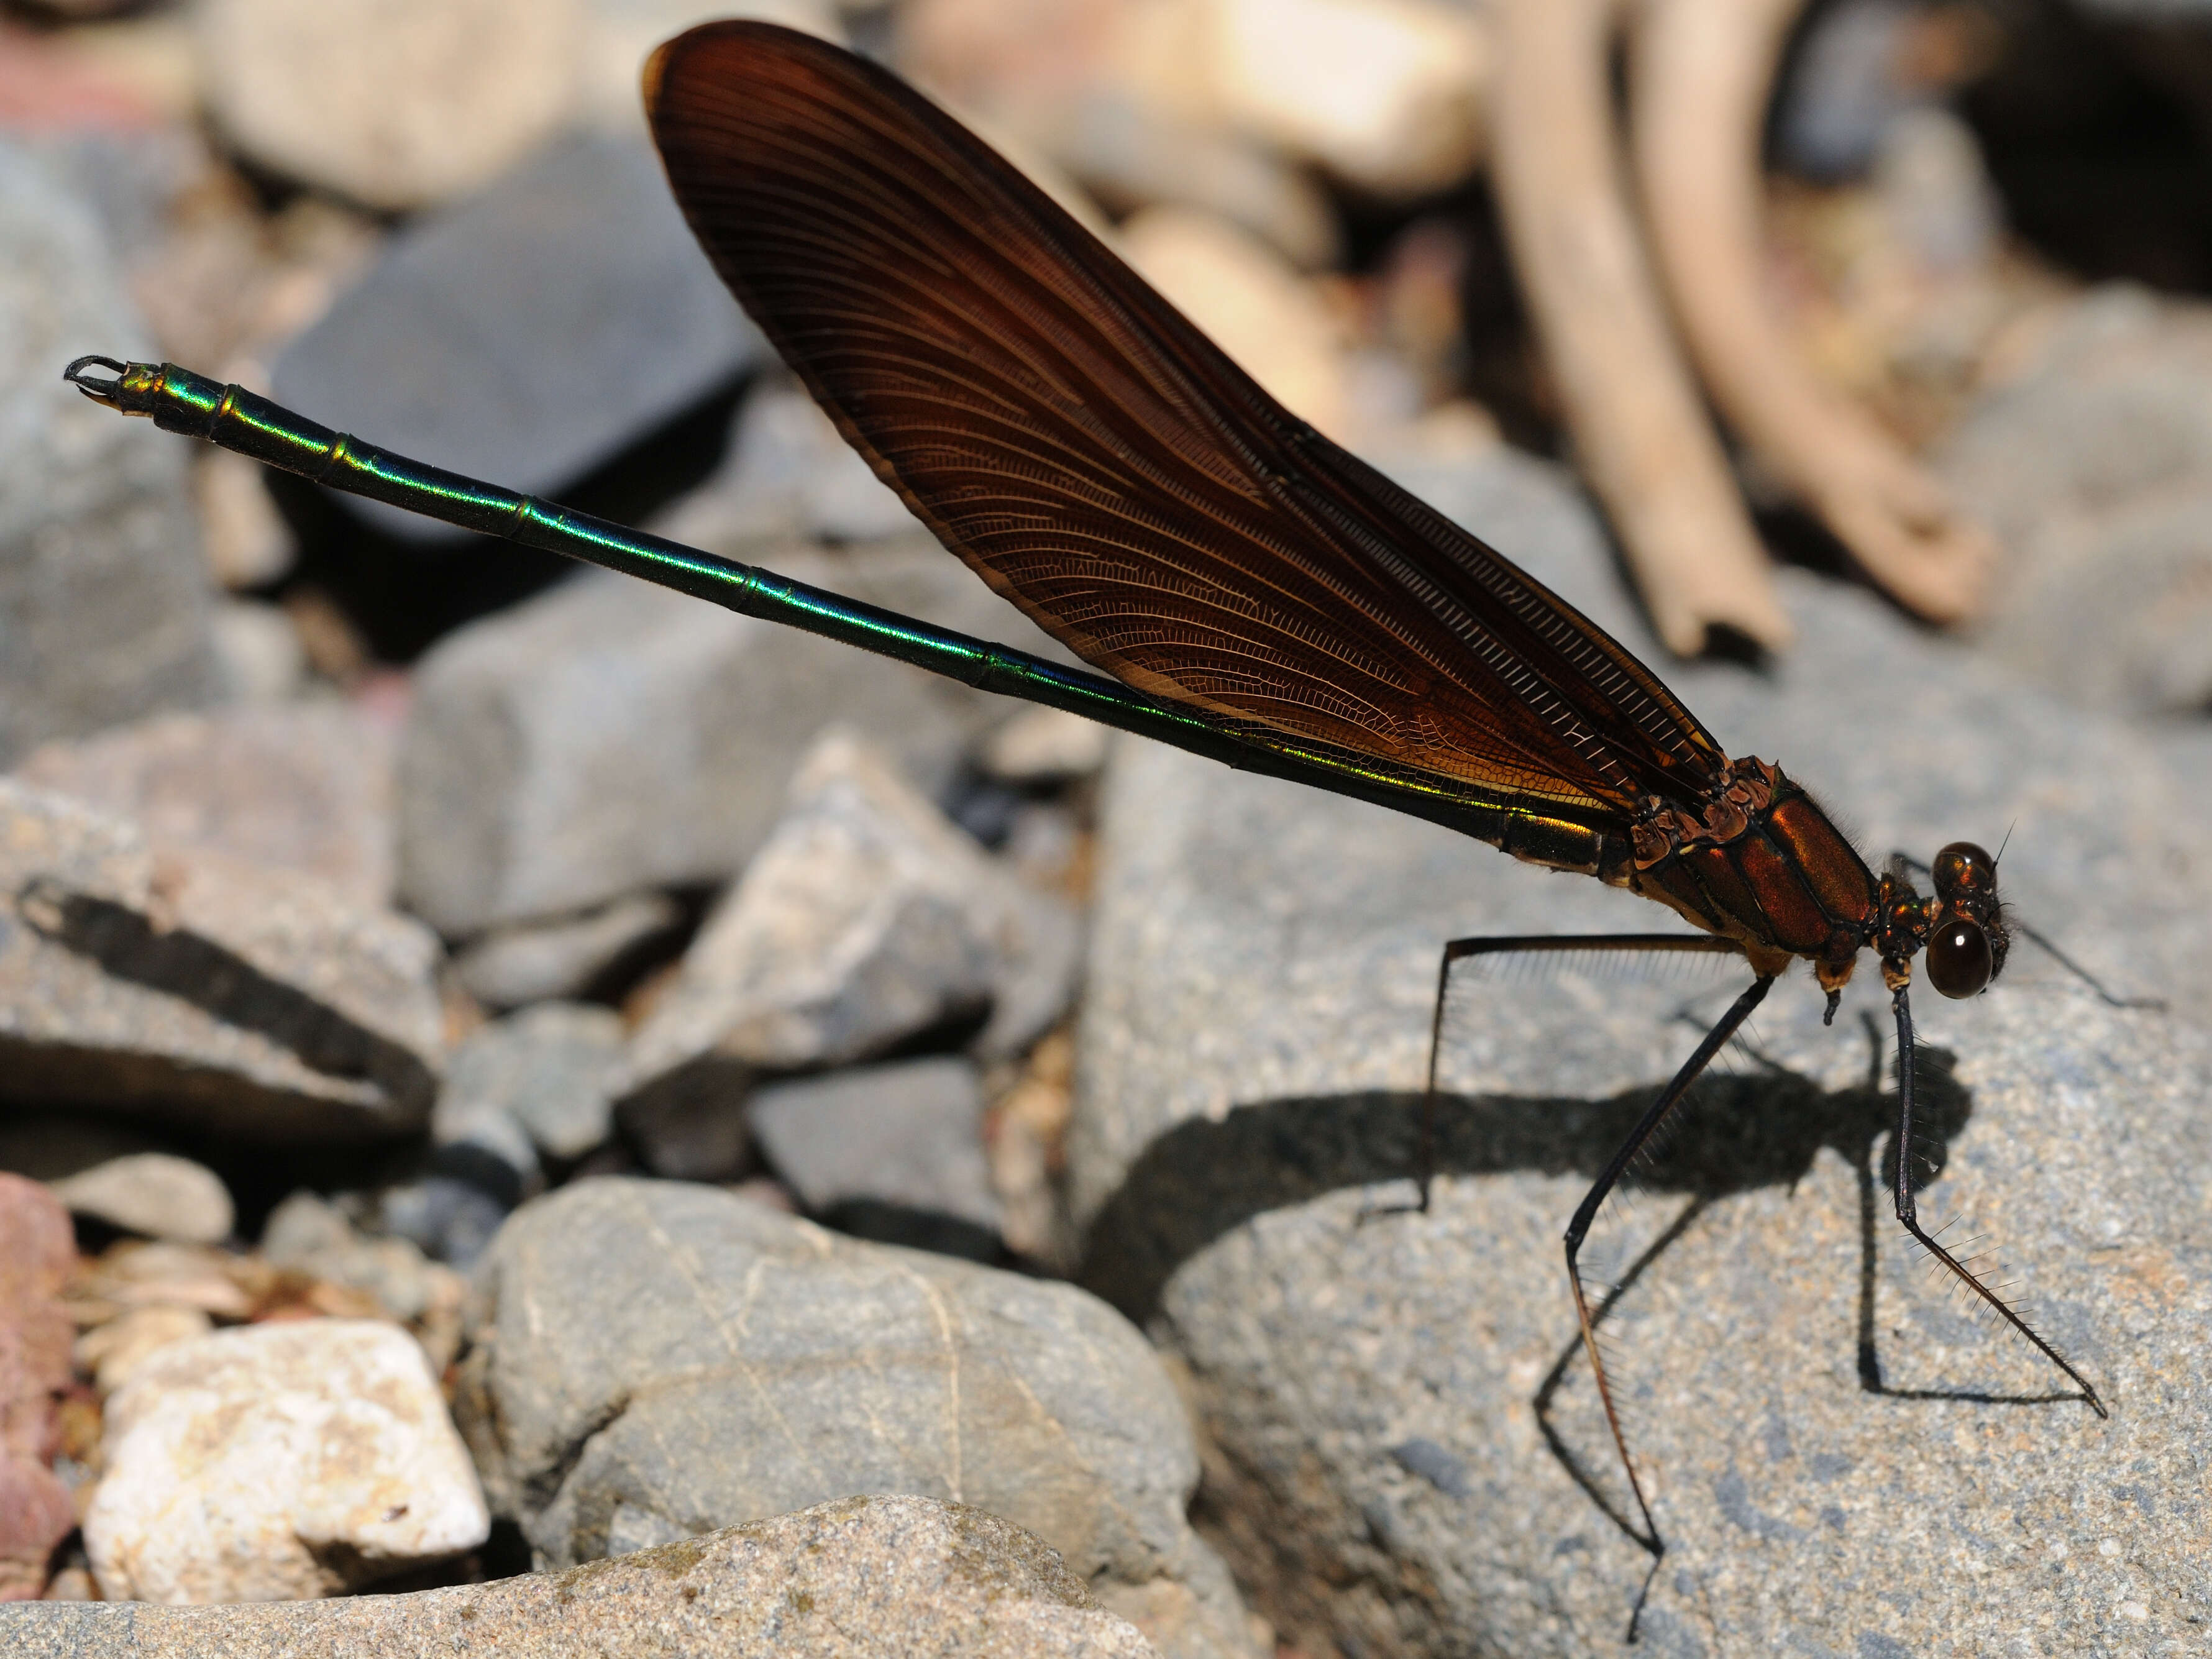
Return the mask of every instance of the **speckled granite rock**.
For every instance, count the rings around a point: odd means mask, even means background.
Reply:
[[[262,1140],[359,1139],[407,1133],[426,1121],[443,1055],[442,1015],[435,983],[438,943],[417,921],[359,904],[311,876],[194,850],[154,853],[131,824],[0,778],[0,1097],[24,1103],[97,1104],[157,1115]]]
[[[2197,1221],[2208,1153],[2205,915],[2212,858],[2171,774],[2143,738],[2019,689],[1849,592],[1790,579],[1802,643],[1769,679],[1712,666],[1668,675],[1732,752],[1778,757],[1879,849],[2003,836],[2008,896],[2100,973],[2175,997],[2171,1016],[2109,1011],[2027,945],[1986,1000],[1917,999],[1924,1040],[1958,1054],[1957,1091],[1941,1091],[1948,1164],[1923,1211],[1995,1236],[2047,1328],[2112,1397],[2110,1424],[2072,1402],[2025,1404],[2063,1382],[2021,1345],[1975,1323],[1911,1266],[1876,1182],[1892,1107],[1869,1089],[1871,973],[1827,1032],[1809,982],[1785,981],[1755,1019],[1748,1058],[1693,1111],[1650,1184],[1592,1238],[1597,1276],[1617,1273],[1701,1191],[1711,1198],[1636,1284],[1610,1325],[1627,1420],[1672,1548],[1654,1585],[1640,1651],[1869,1653],[2192,1650],[2211,1617],[2204,1483],[2212,1255]],[[1267,1613],[1306,1650],[1584,1655],[1617,1651],[1647,1564],[1549,1449],[1531,1401],[1565,1356],[1553,1418],[1563,1447],[1604,1493],[1620,1490],[1565,1294],[1559,1242],[1570,1212],[1648,1094],[1694,1042],[1740,979],[1511,978],[1456,1010],[1436,1212],[1359,1218],[1403,1200],[1439,941],[1451,935],[1668,927],[1655,907],[1388,814],[1130,744],[1110,771],[1070,1171],[1094,1285],[1184,1358],[1218,1459],[1208,1467],[1223,1541]],[[1640,645],[1583,512],[1530,465],[1508,458],[1434,495]]]
[[[544,1563],[557,1566],[655,1544],[859,1491],[914,1492],[981,1506],[1037,1532],[1105,1606],[1139,1620],[1164,1652],[1200,1659],[1247,1652],[1245,1618],[1219,1560],[1191,1533],[1183,1511],[1198,1468],[1181,1401],[1154,1356],[1128,1324],[1081,1291],[945,1258],[846,1239],[709,1187],[599,1178],[573,1184],[517,1212],[479,1270],[474,1341],[455,1404],[496,1511],[515,1515]]]
[[[914,1497],[849,1498],[562,1571],[400,1595],[265,1606],[185,1608],[51,1603],[0,1611],[0,1653],[11,1659],[182,1659],[218,1650],[233,1659],[362,1659],[396,1653],[499,1654],[502,1659],[564,1659],[584,1650],[607,1659],[657,1659],[675,1652],[706,1659],[1145,1659],[1155,1651],[1135,1628],[1099,1607],[1051,1550],[1022,1528],[975,1509]]]
[[[2201,713],[2212,704],[2212,554],[2203,529],[2212,511],[2212,409],[2203,392],[2212,366],[2212,309],[2115,284],[2093,292],[2063,313],[2015,375],[1982,395],[1945,443],[1942,464],[1948,482],[2003,538],[2008,564],[1980,632],[1987,648],[2027,677],[2072,701],[2124,711]]]

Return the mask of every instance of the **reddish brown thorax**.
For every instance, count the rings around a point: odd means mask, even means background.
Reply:
[[[1632,832],[1632,866],[1624,884],[1669,906],[1694,925],[1741,943],[1755,972],[1778,975],[1793,957],[1810,960],[1832,1006],[1863,948],[1875,950],[1893,991],[1909,981],[1911,957],[1926,950],[1929,981],[1946,996],[1976,995],[2001,970],[2008,943],[1996,894],[1995,860],[1978,845],[1957,842],[1944,848],[1930,867],[1935,896],[1917,894],[1899,862],[1878,878],[1814,800],[1771,763],[1745,757],[1731,761],[1723,783],[1694,811],[1648,798]]]

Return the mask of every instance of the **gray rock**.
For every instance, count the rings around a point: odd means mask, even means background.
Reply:
[[[1722,666],[1668,674],[1730,750],[1771,757],[1853,817],[1869,849],[2011,837],[2007,896],[2121,987],[2175,994],[2172,1016],[2109,1011],[2027,944],[1986,1000],[1917,999],[1924,1040],[1958,1054],[1955,1090],[1930,1085],[1948,1165],[1923,1204],[2033,1272],[2033,1309],[2114,1402],[2109,1425],[2063,1401],[2061,1379],[2018,1340],[1968,1318],[1911,1266],[1877,1183],[1893,1105],[1867,1085],[1875,1052],[1859,1021],[1887,1003],[1863,969],[1833,1030],[1820,1029],[1818,993],[1794,976],[1759,1011],[1747,1058],[1711,1086],[1647,1181],[1599,1225],[1585,1259],[1601,1284],[1656,1238],[1663,1246],[1607,1325],[1626,1421],[1670,1546],[1643,1621],[1645,1647],[1675,1653],[1995,1650],[2023,1630],[2123,1650],[2192,1645],[2208,1575],[2201,1459],[2212,1260],[2192,1221],[2205,1148],[2207,847],[2144,740],[2013,685],[1849,591],[1788,578],[1802,643],[1765,682]],[[1551,1421],[1580,1472],[1616,1504],[1622,1488],[1561,1283],[1559,1235],[1613,1145],[1742,979],[1493,975],[1455,1001],[1434,1212],[1370,1215],[1405,1203],[1439,941],[1459,934],[1672,929],[1650,906],[1583,879],[1548,875],[1416,822],[1131,744],[1110,769],[1069,1170],[1093,1285],[1183,1358],[1218,1462],[1208,1464],[1218,1535],[1263,1608],[1304,1650],[1540,1655],[1615,1651],[1648,1564],[1548,1449],[1532,1402],[1560,1365]],[[1533,465],[1504,457],[1443,503],[1632,638],[1593,530]]]
[[[0,142],[0,244],[8,249],[9,279],[0,304],[0,766],[48,738],[81,734],[165,707],[204,704],[218,695],[218,671],[208,627],[213,592],[199,556],[185,447],[142,422],[125,422],[88,402],[58,377],[69,361],[88,351],[125,356],[149,355],[144,326],[119,288],[113,256],[90,212],[22,148]]]
[[[403,9],[342,0],[298,11],[281,0],[212,0],[193,10],[199,89],[216,125],[231,144],[264,167],[389,211],[419,208],[485,185],[550,137],[565,114],[581,39],[582,8],[575,0],[469,0]],[[416,320],[435,328],[441,320],[426,313]]]
[[[454,969],[463,986],[480,1001],[494,1008],[512,1008],[532,1003],[571,998],[584,993],[626,956],[678,927],[683,913],[674,900],[661,893],[629,894],[573,918],[498,927],[476,939],[455,957]]]
[[[571,915],[645,888],[723,881],[743,867],[782,808],[787,783],[814,736],[830,722],[848,720],[891,748],[908,773],[933,793],[949,782],[969,742],[1006,714],[1003,702],[933,676],[625,578],[591,572],[526,605],[459,631],[424,658],[401,757],[400,887],[410,906],[453,938],[506,923]],[[781,573],[939,623],[1054,654],[1060,650],[940,549],[919,538],[838,558],[796,552],[764,560]]]
[[[194,1160],[151,1152],[122,1155],[54,1182],[51,1189],[73,1213],[93,1218],[125,1231],[154,1238],[188,1243],[218,1244],[230,1235],[235,1212],[228,1188],[216,1174]]]
[[[356,1140],[407,1133],[427,1121],[443,1055],[435,939],[410,918],[358,906],[314,877],[198,850],[153,853],[132,827],[71,801],[0,778],[0,1098],[30,1105],[71,1103],[131,1109],[258,1141]]]
[[[895,492],[879,480],[801,386],[781,375],[764,377],[750,392],[732,429],[725,458],[714,475],[655,526],[657,532],[690,544],[740,545],[748,542],[821,538],[840,543],[913,533],[921,526]]]
[[[852,1200],[867,1200],[959,1219],[996,1234],[1003,1219],[983,1152],[981,1082],[972,1063],[955,1057],[933,1058],[843,1071],[764,1087],[746,1105],[749,1125],[766,1158],[811,1211],[819,1214]]]
[[[605,1007],[549,1003],[528,1008],[477,1030],[454,1049],[433,1119],[433,1138],[443,1143],[472,1139],[496,1147],[506,1132],[481,1127],[501,1118],[523,1133],[525,1154],[532,1146],[554,1158],[572,1162],[604,1143],[612,1133],[612,1093],[623,1059],[624,1030],[621,1017]]]
[[[333,701],[161,715],[76,741],[46,744],[24,759],[16,775],[34,787],[72,797],[112,816],[134,821],[157,848],[208,848],[242,860],[314,874],[362,905],[382,908],[392,896],[392,740],[388,730],[349,704]]]
[[[907,785],[887,762],[844,729],[825,732],[793,782],[790,811],[694,940],[677,981],[657,1002],[632,1042],[628,1098],[699,1091],[711,1076],[840,1065],[870,1057],[928,1029],[989,1013],[981,1044],[1001,1051],[1037,1034],[1063,1007],[1073,980],[1076,927],[1064,904],[1021,884]]]
[[[1982,634],[1990,650],[2036,683],[2075,701],[2124,712],[2201,711],[2212,706],[2212,550],[2203,530],[2212,514],[2212,404],[2203,393],[2212,367],[2212,309],[2159,301],[2139,289],[2103,288],[2075,305],[2020,374],[1980,398],[1947,443],[1942,471],[1960,495],[1999,531],[2012,560]]]
[[[583,1650],[607,1659],[657,1659],[673,1653],[716,1659],[772,1653],[790,1659],[1143,1659],[1156,1651],[1129,1624],[1100,1607],[1050,1548],[1021,1528],[980,1510],[914,1497],[845,1498],[804,1510],[565,1571],[398,1595],[363,1595],[333,1601],[187,1608],[57,1602],[0,1607],[0,1649],[15,1659],[179,1659],[218,1650],[235,1659],[364,1659],[389,1653],[495,1651],[511,1659],[564,1659]]]
[[[512,173],[479,197],[400,234],[368,276],[284,350],[273,368],[276,395],[318,421],[455,471],[533,493],[553,494],[744,371],[765,349],[706,261],[674,206],[654,153],[641,139],[574,140]],[[418,542],[449,538],[458,533],[422,517],[347,495],[341,502],[386,532]]]
[[[934,1255],[847,1240],[712,1188],[598,1178],[568,1187],[518,1212],[478,1274],[480,1302],[456,1406],[496,1511],[516,1516],[544,1565],[567,1567],[647,1540],[665,1541],[857,1492],[900,1492],[977,1505],[1037,1533],[1108,1607],[1143,1618],[1164,1652],[1192,1656],[1245,1652],[1246,1628],[1233,1587],[1183,1517],[1198,1465],[1181,1403],[1160,1365],[1134,1329],[1084,1292]]]

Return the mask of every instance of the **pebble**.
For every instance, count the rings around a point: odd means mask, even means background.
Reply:
[[[1602,1222],[1586,1260],[1604,1282],[1706,1193],[1611,1322],[1625,1413],[1670,1547],[1641,1626],[1656,1651],[1924,1651],[1999,1647],[2020,1629],[2094,1630],[2115,1599],[2136,1595],[2182,1647],[2207,1582],[2200,1456],[2210,1258],[2193,1232],[2211,983],[2201,936],[2212,854],[2142,737],[2039,696],[1848,589],[1784,572],[1801,644],[1766,678],[1719,665],[1675,666],[1667,678],[1734,752],[1778,757],[1881,849],[2012,836],[2007,896],[2100,974],[2174,999],[2168,1018],[2109,1010],[2025,944],[1985,1000],[1916,999],[1923,1041],[1959,1055],[1945,1173],[1923,1201],[1938,1224],[1965,1213],[2032,1275],[2033,1309],[2116,1402],[2108,1425],[2072,1401],[2039,1406],[2063,1380],[1925,1283],[1889,1219],[1876,1155],[1895,1108],[1870,1088],[1886,998],[1863,968],[1832,1030],[1798,975],[1761,1008],[1748,1055],[1711,1088],[1651,1179]],[[1485,981],[1450,1024],[1440,1181],[1431,1215],[1374,1213],[1405,1203],[1439,945],[1448,936],[1654,928],[1650,907],[1589,881],[1543,873],[1414,821],[1132,744],[1110,768],[1068,1174],[1090,1253],[1084,1277],[1187,1362],[1202,1425],[1219,1447],[1224,1545],[1264,1610],[1301,1650],[1583,1654],[1618,1643],[1650,1564],[1576,1481],[1619,1498],[1619,1477],[1560,1284],[1559,1233],[1613,1145],[1741,978],[1532,975]],[[1584,509],[1534,464],[1503,453],[1428,493],[1644,651]],[[1547,1448],[1531,1407],[1554,1364],[1565,1367],[1551,1419],[1574,1468]],[[2093,1553],[2116,1528],[2129,1539],[2124,1564]],[[1862,1323],[1860,1262],[1872,1261],[1874,1313]]]
[[[606,1142],[613,1129],[612,1095],[623,1059],[624,1028],[621,1017],[605,1007],[545,1002],[479,1028],[453,1052],[433,1124],[434,1135],[442,1140],[465,1139],[465,1124],[489,1112],[506,1115],[520,1126],[538,1151],[554,1159],[571,1164]]]
[[[229,1237],[235,1218],[231,1196],[221,1178],[201,1164],[170,1154],[148,1152],[113,1158],[53,1183],[51,1190],[74,1214],[89,1217],[121,1230],[152,1238],[189,1243],[215,1244]]]
[[[977,1044],[990,1053],[1018,1049],[1056,1018],[1073,989],[1079,930],[1064,904],[1021,884],[907,785],[889,761],[848,730],[832,729],[816,745],[793,786],[790,808],[769,840],[702,927],[675,982],[656,1003],[632,1041],[628,1098],[710,1090],[716,1078],[844,1064],[880,1054],[902,1040],[961,1021],[981,1022]]]
[[[471,943],[453,957],[454,970],[462,985],[479,1001],[494,1009],[510,1009],[532,1003],[574,998],[586,993],[635,952],[674,933],[683,921],[683,911],[674,900],[660,893],[630,894],[571,918],[495,927]]]
[[[363,1237],[339,1207],[304,1189],[288,1196],[269,1216],[260,1244],[261,1254],[271,1266],[365,1291],[397,1320],[416,1321],[451,1291],[440,1279],[450,1273],[426,1260],[416,1244],[402,1237]]]
[[[950,784],[970,742],[1005,716],[1003,701],[922,672],[623,577],[592,571],[500,616],[458,630],[422,659],[400,758],[399,885],[409,906],[449,937],[465,939],[499,926],[575,916],[644,889],[720,884],[744,866],[781,811],[792,774],[822,726],[842,720],[872,733],[930,793]],[[787,576],[1063,660],[1066,654],[933,542],[917,538],[842,556],[749,553]]]
[[[251,704],[273,704],[289,702],[301,693],[307,678],[307,660],[303,640],[286,611],[278,605],[250,600],[231,599],[217,604],[210,618],[212,640],[224,686],[231,702]]]
[[[566,139],[466,202],[424,217],[393,235],[366,275],[275,359],[272,382],[277,399],[315,420],[453,471],[531,493],[556,496],[611,458],[736,380],[766,349],[707,263],[673,204],[654,151],[641,140],[580,137]],[[398,508],[342,495],[343,510],[405,542],[451,544],[461,532]]]
[[[197,459],[195,473],[205,552],[211,572],[224,588],[235,592],[271,586],[289,574],[297,561],[298,550],[290,528],[270,496],[261,465],[232,452],[211,448]]]
[[[1184,208],[1153,208],[1137,214],[1121,228],[1121,251],[1136,270],[1292,412],[1333,437],[1344,438],[1352,414],[1341,330],[1317,291],[1268,247],[1225,220]]]
[[[753,1136],[770,1164],[816,1215],[830,1215],[857,1201],[963,1222],[996,1239],[1002,1217],[983,1152],[981,1083],[973,1063],[958,1057],[934,1056],[916,1060],[848,1069],[763,1087],[747,1102],[746,1115]]]
[[[2203,391],[2212,368],[2212,310],[2117,284],[2095,290],[2060,315],[2012,374],[1979,397],[1944,447],[1945,478],[2001,535],[2011,561],[1981,638],[1991,653],[2039,685],[2075,702],[2119,712],[2182,714],[2212,707],[2212,552],[2202,531],[2212,507],[2212,416]]]
[[[313,1603],[197,1608],[40,1604],[9,1627],[11,1659],[186,1659],[217,1649],[233,1659],[366,1659],[379,1654],[490,1650],[514,1659],[564,1659],[583,1649],[607,1659],[655,1659],[672,1653],[720,1659],[772,1652],[787,1659],[1149,1659],[1157,1651],[1133,1626],[1101,1607],[1053,1550],[1024,1528],[980,1510],[915,1496],[846,1498],[609,1561],[477,1585]]]
[[[1111,733],[1108,728],[1065,710],[1033,706],[1012,716],[989,735],[978,756],[983,771],[994,779],[1021,784],[1050,784],[1091,775],[1104,766]]]
[[[33,1107],[64,1102],[145,1113],[260,1142],[367,1139],[406,1133],[427,1121],[443,1048],[435,939],[413,920],[360,905],[313,876],[198,849],[153,851],[133,826],[64,798],[0,778],[0,1095]]]
[[[496,1511],[516,1517],[544,1565],[555,1570],[861,1492],[897,1492],[977,1506],[1038,1534],[1107,1609],[1143,1618],[1161,1652],[1189,1659],[1249,1651],[1236,1589],[1184,1517],[1199,1467],[1182,1407],[1164,1371],[1137,1332],[1085,1292],[962,1261],[842,1238],[711,1188],[628,1179],[592,1179],[533,1201],[510,1220],[480,1273],[478,1312],[455,1404]]]
[[[164,1347],[210,1334],[216,1328],[211,1316],[200,1308],[161,1304],[130,1309],[82,1334],[75,1345],[72,1356],[77,1367],[92,1374],[95,1388],[102,1396],[113,1394],[145,1360]]]
[[[1182,8],[1193,37],[1175,44],[1194,51],[1206,98],[1229,125],[1267,139],[1299,159],[1317,162],[1360,190],[1387,197],[1407,198],[1447,189],[1471,173],[1484,152],[1487,117],[1482,102],[1492,56],[1479,11],[1431,0],[1192,0]],[[1163,76],[1189,74],[1184,64],[1168,63],[1155,70]]]
[[[279,0],[212,0],[194,9],[199,70],[210,114],[225,139],[260,167],[388,212],[422,208],[483,187],[547,139],[568,110],[583,26],[580,0],[323,0],[304,9]]]
[[[0,665],[0,767],[46,738],[82,734],[166,707],[206,704],[220,690],[209,621],[213,594],[197,544],[185,446],[145,422],[121,421],[59,379],[65,364],[86,350],[131,358],[152,355],[145,325],[118,287],[114,256],[92,213],[27,149],[0,137],[0,244],[8,249],[9,279],[0,307],[0,632],[11,642]]]
[[[0,1173],[0,1602],[36,1597],[46,1585],[50,1556],[76,1521],[70,1493],[49,1468],[54,1448],[56,1398],[70,1381],[70,1328],[59,1293],[76,1262],[68,1213],[44,1188],[19,1176]]]
[[[308,702],[159,715],[74,741],[46,744],[26,758],[15,772],[24,783],[80,800],[112,817],[134,821],[157,848],[209,848],[246,862],[313,873],[364,907],[386,906],[392,892],[392,741],[386,727],[346,702],[326,698]]]
[[[86,1546],[103,1598],[178,1604],[302,1599],[343,1593],[397,1571],[454,1556],[484,1543],[489,1527],[482,1492],[421,1350],[404,1331],[376,1321],[307,1320],[229,1330],[165,1347],[143,1362],[106,1404],[103,1477],[82,1523]]]

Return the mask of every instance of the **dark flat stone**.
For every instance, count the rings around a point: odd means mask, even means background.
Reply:
[[[428,462],[533,493],[555,493],[750,368],[767,349],[707,263],[674,206],[654,155],[644,141],[592,138],[572,141],[521,167],[473,199],[402,232],[371,273],[280,356],[273,369],[275,395],[310,418]],[[411,542],[436,542],[456,533],[419,516],[348,496],[344,504],[384,532]]]

